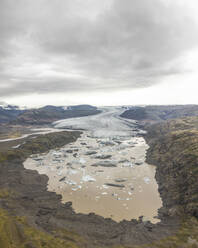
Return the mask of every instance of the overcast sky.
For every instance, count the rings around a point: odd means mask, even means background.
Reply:
[[[169,104],[198,103],[198,72],[197,68],[198,62],[198,0],[51,0],[0,0],[0,101],[22,105],[33,106],[39,106],[47,104],[64,105],[86,103],[98,105]]]

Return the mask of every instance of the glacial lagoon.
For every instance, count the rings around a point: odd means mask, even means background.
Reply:
[[[159,220],[156,219],[158,209],[162,204],[158,191],[158,186],[155,179],[155,167],[145,163],[145,155],[148,147],[142,137],[133,137],[129,139],[122,137],[112,139],[106,138],[99,138],[91,137],[89,132],[84,132],[84,134],[74,143],[65,146],[57,150],[51,150],[48,154],[34,155],[27,159],[24,164],[25,168],[29,169],[36,170],[41,174],[45,174],[49,177],[48,186],[48,190],[62,195],[62,201],[65,202],[71,201],[74,209],[77,213],[88,213],[93,212],[99,215],[119,221],[124,219],[129,220],[143,215],[145,219],[155,223]]]

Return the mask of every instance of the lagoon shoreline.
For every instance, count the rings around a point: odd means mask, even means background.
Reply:
[[[44,175],[39,175],[38,172],[25,169],[23,163],[27,157],[21,156],[20,157],[16,148],[17,154],[16,159],[13,155],[1,163],[0,171],[1,183],[1,187],[13,193],[7,198],[1,198],[0,206],[9,212],[15,215],[25,215],[30,223],[37,228],[41,228],[50,233],[56,232],[59,228],[63,228],[67,230],[72,230],[79,235],[84,237],[88,243],[86,247],[95,247],[96,243],[103,246],[122,244],[143,244],[164,238],[175,233],[179,226],[179,220],[177,216],[160,216],[161,222],[157,224],[152,224],[149,222],[144,222],[141,217],[137,220],[125,221],[118,223],[109,218],[105,219],[104,217],[98,216],[93,213],[88,215],[84,214],[76,214],[72,208],[72,204],[69,202],[65,204],[61,203],[61,196],[55,193],[47,191],[48,177]],[[39,152],[34,150],[34,144],[41,138],[39,137],[19,148],[21,150],[29,149],[31,151],[28,156]],[[48,139],[57,137],[56,138],[57,143],[53,145],[55,149],[60,140],[67,143],[65,138],[64,141],[61,137],[63,133],[60,133],[44,135]],[[73,132],[69,132],[70,136]],[[40,152],[44,152],[42,148]]]

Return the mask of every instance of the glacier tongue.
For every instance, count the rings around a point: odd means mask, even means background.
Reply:
[[[96,115],[76,118],[73,118],[57,121],[52,124],[57,128],[61,128],[79,130],[86,130],[91,131],[93,136],[96,137],[107,137],[111,138],[121,136],[129,136],[137,134],[137,133],[138,132],[133,130],[136,125],[136,121],[132,120],[126,120],[120,117],[120,116],[123,111],[123,109],[118,107],[103,107],[105,108],[101,108],[102,112],[102,113]]]

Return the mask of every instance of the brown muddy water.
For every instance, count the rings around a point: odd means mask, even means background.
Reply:
[[[77,213],[88,213],[93,212],[99,215],[112,218],[116,221],[120,221],[124,219],[129,220],[143,215],[145,220],[149,220],[154,223],[160,221],[156,218],[158,209],[163,205],[158,190],[158,186],[155,179],[155,166],[145,163],[146,150],[149,148],[142,137],[134,137],[128,138],[124,137],[102,138],[91,137],[91,135],[87,130],[75,143],[69,144],[58,150],[52,150],[46,154],[34,155],[27,159],[24,163],[25,168],[33,170],[37,170],[40,174],[45,174],[49,177],[48,186],[48,190],[62,195],[62,201],[65,202],[71,201],[74,209]]]

